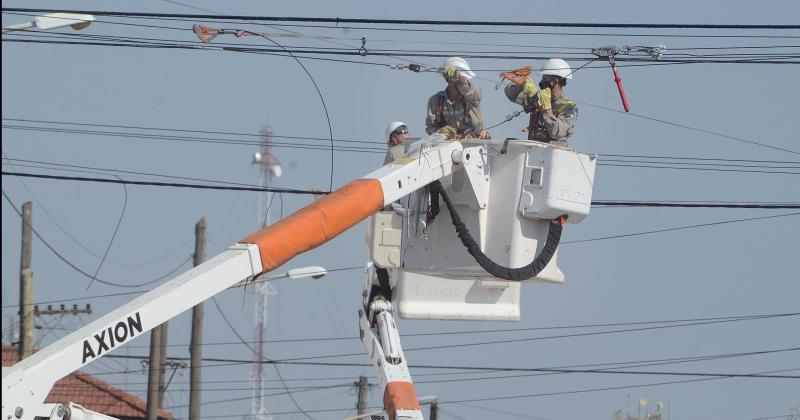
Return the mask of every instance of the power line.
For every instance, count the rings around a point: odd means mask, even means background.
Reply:
[[[254,354],[257,358],[261,359],[261,354],[246,342],[231,323],[218,303],[215,297],[212,296],[212,301],[228,327],[233,334],[238,338],[240,342]],[[316,420],[307,413],[300,405],[294,397],[291,391],[289,390],[277,365],[272,366],[275,370],[282,385],[293,404],[304,416],[310,420]]]
[[[626,113],[613,108],[594,104],[583,101],[576,101],[576,102],[593,107],[632,116],[638,118],[660,123],[693,131],[711,135],[753,145],[755,145],[771,149],[790,153],[800,155],[800,152],[793,150],[774,146],[746,139],[712,131],[672,122],[657,118],[635,113]]]
[[[712,320],[661,326],[653,326],[611,330],[586,332],[548,336],[532,337],[497,340],[441,345],[408,348],[403,351],[405,352],[436,350],[502,344],[506,344],[527,342],[548,340],[612,334],[647,331],[685,327],[720,324],[744,320],[745,319],[737,319],[735,320]],[[361,356],[363,353],[346,353],[342,354],[334,354],[311,356],[299,357],[279,360],[279,362],[285,362],[356,356]],[[753,320],[767,319],[769,318],[749,318],[745,320]],[[800,313],[796,313],[788,316],[793,316],[800,315]]]
[[[727,322],[745,321],[749,320],[788,317],[800,315],[800,313],[774,313],[770,314],[743,315],[735,316],[690,318],[666,320],[620,322],[612,323],[593,323],[553,326],[481,330],[445,331],[439,331],[424,333],[405,333],[402,337],[435,337],[453,335],[491,334],[500,333],[515,333],[535,331],[613,327],[641,325],[666,324],[689,323],[723,320]],[[316,337],[285,339],[265,340],[264,343],[282,343],[328,341],[355,340],[361,340],[356,336],[340,336],[336,337]],[[216,342],[204,343],[204,345],[218,345],[241,344],[240,340],[235,342]],[[170,344],[170,346],[188,346],[188,344]],[[145,348],[149,346],[129,346],[129,348]],[[247,343],[257,344],[258,340]],[[690,327],[695,324],[686,324]]]
[[[183,261],[176,267],[162,276],[152,280],[137,284],[129,285],[117,283],[95,277],[81,269],[67,259],[51,245],[44,238],[36,229],[31,226],[31,230],[36,236],[54,255],[68,266],[85,277],[110,286],[128,288],[134,288],[146,286],[162,280],[172,275],[185,264],[191,260],[191,256]],[[17,208],[3,189],[2,194],[3,196],[11,206],[14,211],[22,218],[22,214]]]
[[[243,20],[277,22],[308,22],[341,24],[345,23],[370,24],[411,25],[487,26],[520,27],[559,27],[582,28],[650,28],[673,29],[767,29],[771,30],[800,29],[800,25],[790,24],[698,24],[618,23],[590,23],[568,22],[525,22],[491,21],[445,20],[378,19],[354,18],[288,17],[206,14],[185,14],[84,10],[60,10],[25,8],[7,8],[3,7],[2,12],[47,13],[77,13],[101,16],[129,17],[174,18],[202,20]]]
[[[768,216],[726,220],[722,221],[668,228],[631,233],[575,240],[561,242],[561,245],[590,242],[604,240],[624,238],[638,236],[682,230],[713,226],[734,223],[753,221],[785,217],[800,215],[800,211],[795,213],[792,213]]]
[[[317,195],[330,193],[321,191],[264,187],[227,186],[203,184],[195,184],[129,180],[55,175],[2,171],[2,175],[33,178],[71,181],[125,184],[146,186],[187,188],[236,191],[268,191],[295,194],[306,194]],[[597,205],[611,207],[661,207],[684,208],[716,208],[779,209],[793,209],[800,208],[800,204],[795,203],[771,204],[749,203],[707,203],[697,202],[693,203],[681,202],[604,201],[593,201],[591,205]]]
[[[71,240],[77,245],[88,253],[97,258],[102,258],[101,255],[93,251],[88,247],[82,243],[63,226],[56,219],[38,199],[33,192],[23,180],[19,178],[20,183],[30,196],[34,202],[56,226],[60,230]],[[191,238],[187,238],[182,244],[165,254],[153,260],[139,263],[129,263],[117,261],[107,258],[106,261],[115,265],[130,266],[140,266],[153,264],[165,260],[181,250],[184,246],[188,244]],[[24,160],[11,159],[7,157],[5,151],[3,151],[3,160],[8,161],[8,164],[17,172],[15,165],[11,162],[15,161],[24,162]],[[94,169],[92,168],[81,168],[84,169]],[[85,171],[97,174],[97,172],[93,172]],[[28,166],[26,165],[18,165],[21,166]]]
[[[249,191],[254,192],[265,191],[292,194],[303,194],[318,195],[328,193],[311,190],[306,190],[265,187],[224,186],[203,184],[170,183],[164,182],[123,180],[119,179],[112,179],[89,177],[80,177],[23,173],[2,171],[2,175],[47,179],[106,183],[136,185],[166,187],[173,187],[216,190],[239,191]]]
[[[602,369],[578,369],[556,368],[524,368],[520,367],[506,368],[498,367],[450,366],[438,365],[409,365],[409,368],[428,369],[467,369],[501,371],[501,372],[510,371],[537,372],[552,374],[572,374],[576,373],[589,374],[645,375],[662,376],[701,376],[719,378],[781,379],[800,379],[800,375],[777,375],[766,373],[730,373],[696,372],[650,371],[637,371]],[[274,365],[288,363],[281,360],[264,360],[258,361],[235,359],[204,358],[203,361],[220,361],[244,364],[261,363]],[[328,363],[329,366],[372,366],[364,363]],[[136,359],[141,359],[147,357],[134,355],[108,355],[105,357]],[[188,360],[188,358],[174,357],[169,357],[168,360]],[[794,348],[776,351],[796,351],[800,348]],[[454,383],[465,379],[455,379]],[[290,363],[293,364],[309,364],[305,363]],[[625,365],[621,369],[626,369]]]
[[[645,387],[666,385],[695,382],[724,379],[729,379],[724,377],[706,378],[685,380],[661,382],[610,387],[592,388],[588,389],[553,392],[534,394],[512,395],[489,397],[481,397],[463,400],[439,401],[439,404],[447,404],[469,402],[476,402],[502,400],[540,397],[565,395],[604,391]],[[760,372],[754,374],[765,374],[790,371],[795,371],[800,369],[795,368],[793,369],[785,369],[776,371]]]
[[[751,46],[749,47],[723,47],[687,48],[672,50],[663,54],[659,61],[682,58],[701,58],[772,59],[799,58],[798,51],[790,51],[796,46]],[[513,44],[467,43],[453,43],[441,41],[416,41],[378,40],[370,39],[370,45],[380,42],[402,42],[416,44],[447,44],[481,46],[507,46],[524,49],[510,51],[496,50],[482,51],[474,49],[464,50],[435,50],[371,48],[370,51],[399,55],[403,53],[438,53],[444,55],[459,55],[466,56],[470,54],[516,54],[521,53],[584,57],[592,48],[539,46],[535,48],[556,50],[546,52],[529,50],[532,46]],[[27,30],[23,33],[17,32],[9,35],[15,37],[42,39],[86,39],[106,41],[131,42],[142,44],[168,43],[175,44],[186,43],[186,40],[143,37],[134,37],[115,35],[72,33],[52,33],[45,31]],[[311,49],[352,53],[356,48],[347,44],[335,43],[340,46],[336,48],[298,45],[284,46],[296,50],[303,51]],[[785,51],[762,53],[692,53],[686,52],[676,53],[670,51],[688,51],[727,50],[777,49],[775,48],[790,49]],[[304,36],[292,35],[296,38],[300,37],[326,41],[333,37]],[[215,46],[239,46],[243,44],[215,42]],[[263,36],[267,34],[227,29],[233,31]],[[185,45],[203,46],[209,44],[193,41]],[[272,47],[268,44],[256,44],[248,43],[252,47]],[[165,28],[186,31],[186,28]],[[348,38],[340,38],[353,41],[362,39]],[[279,34],[269,34],[271,36],[286,36]],[[587,62],[584,67],[598,58]],[[478,68],[472,71],[486,71]]]
[[[671,38],[750,39],[797,39],[799,36],[751,34],[745,35],[719,35],[697,34],[651,33],[609,33],[587,32],[545,32],[485,30],[474,30],[439,29],[399,27],[336,25],[294,24],[288,23],[284,24],[276,23],[269,24],[259,23],[252,20],[227,20],[232,23],[252,24],[269,27],[290,33],[304,35],[301,33],[288,30],[287,27],[334,30],[338,31],[345,30],[408,32],[446,33],[480,35],[535,35],[568,36],[613,37],[648,37]],[[110,24],[162,29],[189,30],[188,28],[182,28],[124,22],[118,22],[98,19],[94,22]],[[127,16],[128,19],[164,21],[196,22],[196,19],[182,18],[162,18]],[[36,13],[9,12],[8,14],[27,16],[37,16]],[[185,5],[187,7],[218,14],[217,12]],[[341,43],[330,41],[335,44],[346,45]],[[335,38],[333,37],[321,37],[325,38]]]
[[[32,119],[8,118],[3,117],[3,121],[57,125],[66,125],[99,128],[115,128],[152,131],[177,132],[200,134],[225,135],[251,137],[258,137],[258,134],[240,132],[201,130],[130,125],[87,123]],[[659,156],[615,154],[600,154],[604,157],[684,160],[705,161],[768,163],[800,165],[800,161],[787,161],[765,160],[712,158],[669,156],[657,155]],[[772,146],[739,137],[735,137],[712,131],[635,114],[634,117],[649,119],[653,121],[707,134],[767,147]],[[74,131],[80,134],[126,135],[137,136],[152,136],[152,138],[172,138],[191,141],[199,139],[195,136],[174,136],[164,137],[160,134],[156,135],[140,133],[130,133],[110,131],[87,131]],[[18,129],[39,131],[72,132],[71,129],[24,125],[2,125],[7,129]],[[379,151],[384,154],[384,142],[379,141],[348,139],[335,139],[336,142],[360,144],[372,144],[382,146],[366,149]],[[301,136],[273,135],[274,138],[278,138],[298,140],[329,141],[327,138]],[[619,113],[625,114],[617,109],[585,103],[584,104]],[[215,137],[213,138],[200,138],[199,140],[228,140],[224,138]],[[258,145],[257,140],[245,143],[251,145]],[[362,145],[357,149],[365,149]],[[782,151],[793,151],[782,149],[778,149]],[[233,141],[245,141],[229,139]]]
[[[164,48],[171,49],[212,50],[251,53],[263,53],[271,55],[290,56],[286,54],[340,55],[356,57],[362,55],[356,50],[294,49],[286,49],[220,46],[211,46],[194,43],[195,44],[116,42],[77,41],[34,39],[19,39],[17,35],[11,34],[12,37],[3,37],[2,42],[42,44],[71,45],[121,47],[160,49]],[[800,65],[800,61],[796,60],[797,56],[789,56],[788,59],[764,59],[754,58],[732,59],[662,59],[655,64],[650,59],[631,57],[621,57],[615,59],[619,62],[647,62],[647,66],[653,66],[687,64],[747,64]],[[511,60],[542,60],[547,59],[549,55],[528,55],[462,54],[463,58],[476,59]],[[448,57],[450,54],[442,53],[407,52],[401,53],[389,51],[371,50],[367,56],[442,58]],[[587,55],[586,57],[574,57],[573,61],[586,61],[598,59]],[[298,55],[299,58],[312,58]],[[604,66],[587,68],[606,68]],[[390,68],[390,65],[379,64]]]

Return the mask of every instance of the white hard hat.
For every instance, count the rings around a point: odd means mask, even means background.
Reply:
[[[403,122],[397,121],[393,121],[395,122],[392,122],[387,126],[386,131],[385,137],[387,141],[390,141],[390,137],[392,133],[393,132],[398,128],[402,126],[407,126],[407,124]]]
[[[459,69],[459,74],[463,76],[468,79],[471,79],[477,75],[470,69],[470,68],[467,62],[463,58],[457,57],[450,57],[444,62],[443,67],[452,66]]]
[[[558,58],[552,58],[547,60],[542,68],[541,75],[552,75],[561,77],[569,79],[572,79],[572,71],[569,65],[565,60]]]

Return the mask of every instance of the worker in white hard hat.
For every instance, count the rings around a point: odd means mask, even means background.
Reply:
[[[387,126],[386,133],[386,138],[388,150],[384,163],[385,165],[398,159],[404,156],[405,152],[405,142],[410,136],[407,126],[404,122],[394,121]]]
[[[541,71],[542,78],[538,86],[529,75],[522,83],[517,84],[513,83],[506,86],[505,92],[508,99],[522,106],[531,115],[527,129],[528,139],[567,146],[567,140],[575,133],[575,124],[578,114],[578,108],[574,101],[566,97],[564,92],[567,80],[572,79],[572,71],[568,63],[564,59],[554,58],[546,61]]]
[[[481,95],[480,88],[470,80],[476,76],[465,60],[459,57],[450,57],[444,63],[441,71],[447,83],[447,88],[431,96],[427,105],[426,130],[428,134],[438,133],[454,139],[477,138],[489,138],[488,134],[483,128],[483,120],[480,107]]]

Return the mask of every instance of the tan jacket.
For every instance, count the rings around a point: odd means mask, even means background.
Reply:
[[[405,145],[401,144],[396,145],[390,145],[385,158],[383,165],[393,162],[403,157],[405,153]]]
[[[547,142],[557,142],[565,144],[575,131],[575,125],[578,114],[578,109],[576,103],[570,99],[562,97],[554,100],[552,104],[552,108],[553,114],[540,112],[532,130],[528,131],[528,139]],[[505,93],[509,100],[523,106],[526,110],[531,109],[538,108],[537,96],[529,97],[524,94],[522,85],[511,84],[505,87]]]
[[[430,97],[427,105],[426,132],[430,134],[447,125],[454,127],[459,134],[479,136],[483,128],[483,120],[480,108],[481,94],[480,87],[467,81],[457,87],[462,96],[460,100],[453,102],[446,96],[446,90],[437,93]]]

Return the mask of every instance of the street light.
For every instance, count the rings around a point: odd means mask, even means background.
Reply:
[[[61,13],[51,13],[41,16],[35,17],[33,21],[8,26],[2,28],[2,33],[14,31],[32,29],[34,28],[44,30],[56,29],[69,26],[76,30],[80,30],[86,28],[95,19],[93,15],[85,14]]]
[[[292,269],[283,274],[275,276],[258,278],[255,280],[243,280],[229,288],[233,288],[251,285],[257,283],[267,282],[279,279],[289,278],[295,280],[310,277],[314,279],[319,279],[323,277],[327,274],[327,269],[319,266],[307,266],[309,267],[304,267]]]

